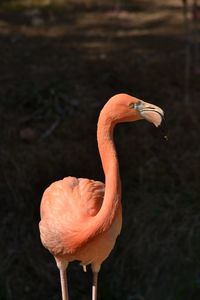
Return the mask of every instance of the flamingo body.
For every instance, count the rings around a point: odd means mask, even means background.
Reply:
[[[102,233],[92,237],[90,240],[81,241],[79,242],[79,236],[83,226],[90,218],[95,216],[100,210],[104,197],[105,185],[101,182],[87,179],[71,177],[67,177],[62,180],[57,181],[53,183],[45,190],[41,204],[41,221],[39,225],[40,229],[42,244],[56,257],[61,257],[69,262],[76,260],[80,261],[82,265],[94,264],[100,266],[110,253],[121,230],[122,221],[121,212],[121,206],[119,206],[115,219],[108,231]]]

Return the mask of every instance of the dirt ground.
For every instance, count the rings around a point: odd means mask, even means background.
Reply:
[[[103,266],[99,280],[99,299],[132,300],[197,300],[200,296],[200,207],[199,196],[200,182],[199,119],[200,111],[199,102],[200,96],[198,47],[199,30],[190,19],[187,33],[184,22],[182,2],[177,0],[115,1],[74,1],[61,5],[36,5],[4,1],[0,2],[0,92],[1,146],[0,150],[1,182],[0,237],[1,241],[0,262],[0,300],[60,299],[59,275],[53,257],[41,246],[38,229],[40,199],[45,188],[53,181],[69,175],[104,180],[96,143],[96,124],[99,111],[108,98],[119,92],[125,92],[161,106],[164,110],[167,126],[168,142],[162,137],[167,133],[144,122],[122,125],[117,128],[115,138],[119,157],[123,191],[123,230],[115,248]],[[70,299],[90,300],[91,270],[85,274],[76,262],[68,268]]]

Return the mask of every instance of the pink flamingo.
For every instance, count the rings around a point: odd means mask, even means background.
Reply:
[[[121,202],[121,188],[118,162],[113,139],[113,133],[115,125],[122,122],[131,122],[142,119],[146,119],[151,122],[156,126],[160,125],[164,113],[159,107],[145,102],[126,94],[119,94],[114,96],[106,103],[101,112],[99,117],[97,134],[98,146],[105,176],[105,185],[101,182],[83,178],[67,177],[51,184],[44,192],[41,203],[41,220],[39,224],[41,239],[43,244],[54,256],[60,272],[61,287],[62,293],[62,300],[69,300],[68,293],[66,269],[69,262],[76,260],[80,261],[85,271],[87,265],[91,264],[93,275],[92,296],[92,300],[97,300],[97,284],[98,274],[102,263],[109,255],[121,230],[122,221]]]

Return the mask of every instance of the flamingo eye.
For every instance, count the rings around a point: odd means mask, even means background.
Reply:
[[[131,108],[134,109],[139,109],[142,104],[142,101],[140,100],[136,103],[132,103],[128,106]]]
[[[134,103],[130,103],[129,106],[129,108],[133,109],[135,104]]]

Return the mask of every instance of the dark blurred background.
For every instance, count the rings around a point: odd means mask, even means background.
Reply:
[[[165,133],[146,122],[120,125],[116,130],[115,139],[119,157],[123,191],[123,230],[111,255],[103,264],[99,280],[99,300],[196,300],[200,298],[200,201],[199,197],[200,159],[199,139],[200,135],[200,61],[199,34],[200,12],[197,1],[165,0],[115,0],[53,0],[44,0],[0,1],[0,95],[1,143],[0,154],[1,178],[0,239],[1,243],[0,258],[0,300],[60,299],[59,274],[52,256],[41,246],[38,229],[40,200],[44,190],[51,182],[69,175],[105,180],[96,144],[96,125],[99,112],[106,101],[116,93],[125,92],[164,108],[168,130],[168,143],[164,138]],[[70,300],[90,300],[91,270],[84,274],[78,263],[72,263],[69,269]]]

